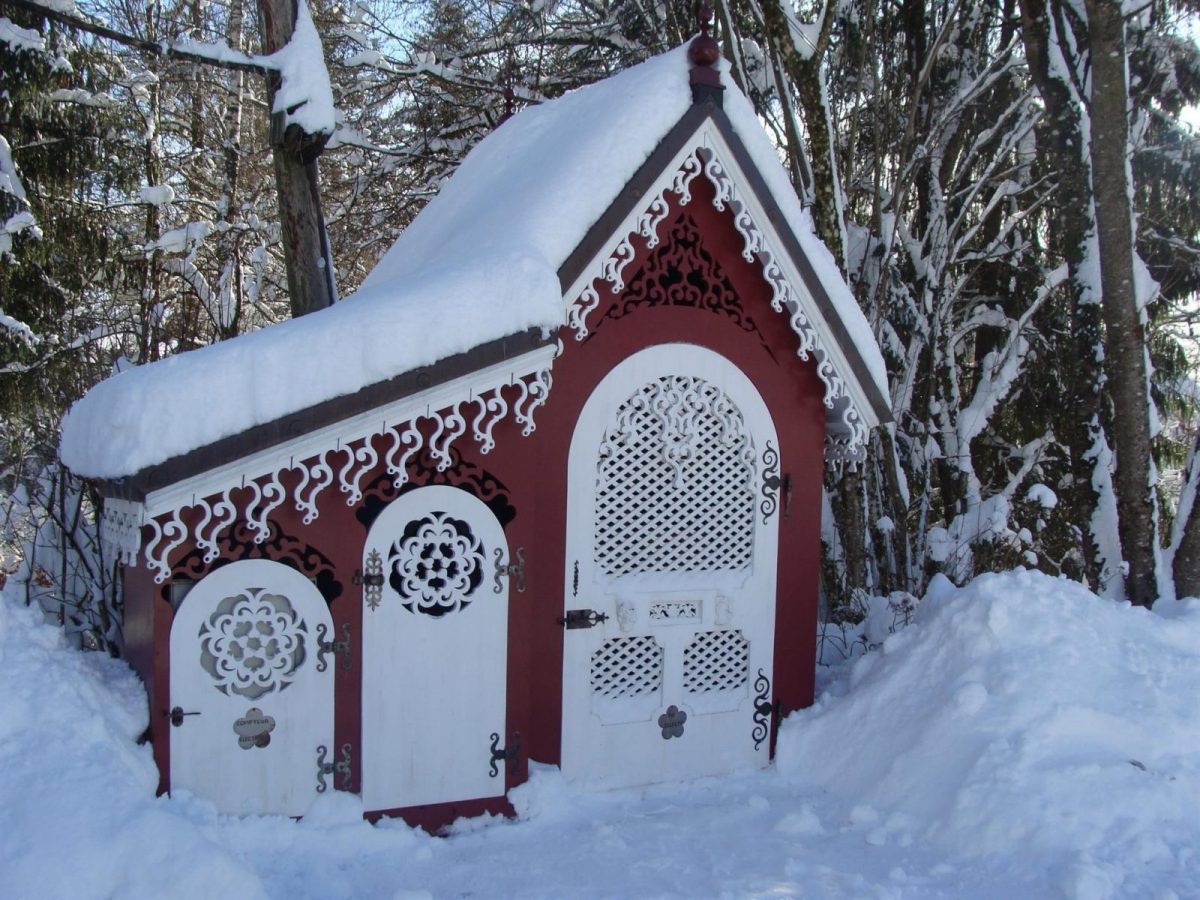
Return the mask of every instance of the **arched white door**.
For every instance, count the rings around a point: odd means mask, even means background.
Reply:
[[[386,508],[371,527],[364,550],[363,668],[362,683],[362,794],[366,809],[388,809],[504,795],[504,766],[493,763],[493,734],[499,747],[505,743],[508,612],[508,578],[496,577],[497,563],[507,563],[507,544],[500,522],[483,502],[460,488],[427,485],[404,494]]]
[[[333,754],[333,657],[318,658],[319,640],[332,637],[332,621],[323,596],[305,576],[285,564],[264,560],[246,560],[231,563],[204,577],[186,596],[174,618],[170,638],[170,688],[172,711],[170,776],[172,790],[186,790],[213,802],[221,813],[303,815],[318,791],[318,746]]]
[[[769,412],[751,381],[723,356],[692,344],[665,344],[643,350],[620,363],[599,384],[583,408],[573,436],[569,460],[563,692],[562,768],[565,775],[610,787],[717,774],[767,764],[766,716],[773,651],[777,541],[775,504],[760,502],[763,473],[777,461],[778,442]]]

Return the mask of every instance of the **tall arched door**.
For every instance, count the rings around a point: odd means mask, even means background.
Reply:
[[[505,792],[504,766],[493,759],[493,751],[506,741],[508,578],[500,576],[497,566],[508,563],[506,535],[491,509],[469,492],[450,486],[425,486],[401,495],[382,512],[369,531],[363,558],[362,795],[366,809],[381,810],[500,796]]]
[[[643,350],[620,363],[598,385],[581,412],[570,447],[565,582],[562,767],[565,776],[608,786],[624,786],[723,773],[767,764],[778,536],[774,503],[763,503],[762,480],[778,460],[778,443],[770,414],[754,385],[737,367],[716,352],[690,344],[663,344]]]
[[[285,564],[266,560],[242,560],[217,569],[196,584],[182,602],[172,624],[170,639],[171,790],[187,790],[214,803],[221,813],[303,815],[323,785],[318,773],[319,747],[333,756],[333,660],[320,654],[320,641],[332,635],[332,621],[323,596],[305,576]]]

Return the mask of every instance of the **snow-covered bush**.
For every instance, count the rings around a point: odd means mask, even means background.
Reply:
[[[37,476],[13,487],[0,496],[0,576],[9,582],[9,592],[42,609],[47,619],[60,623],[74,642],[88,649],[101,649],[118,656],[121,646],[121,602],[119,574],[114,561],[107,558],[100,543],[96,519],[98,499],[91,488],[56,463],[43,466]]]

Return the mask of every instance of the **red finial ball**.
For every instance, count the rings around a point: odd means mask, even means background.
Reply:
[[[696,66],[712,66],[720,57],[720,49],[715,39],[710,36],[710,24],[714,16],[714,11],[711,6],[704,4],[698,9],[697,16],[700,33],[690,44],[688,50],[688,58]]]

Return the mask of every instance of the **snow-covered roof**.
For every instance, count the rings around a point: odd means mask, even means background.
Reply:
[[[119,479],[246,431],[529,328],[553,332],[565,322],[560,267],[693,102],[685,48],[678,48],[591,86],[519,113],[477,145],[438,195],[408,227],[353,296],[329,308],[214,345],[125,371],[99,384],[71,408],[63,423],[61,458],[77,475]],[[869,327],[812,224],[745,96],[726,77],[725,113],[820,280],[879,397],[888,396],[883,361]]]

